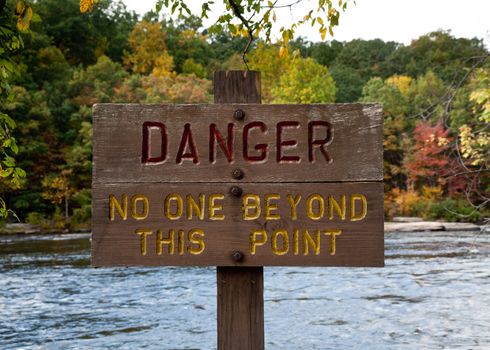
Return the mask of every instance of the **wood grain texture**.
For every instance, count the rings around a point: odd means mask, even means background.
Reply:
[[[214,71],[214,104],[233,103],[261,103],[261,76],[259,72],[253,71]]]
[[[237,183],[208,184],[192,183],[128,184],[95,184],[93,188],[93,212],[92,263],[96,266],[127,266],[136,265],[155,266],[162,265],[185,266],[383,266],[384,257],[383,236],[383,184],[370,183],[298,183],[240,184],[243,193],[240,199],[229,194],[229,188]],[[167,237],[170,229],[183,230],[186,234],[197,227],[205,232],[205,250],[199,255],[177,254],[177,238],[175,238],[175,250],[173,255],[168,254],[166,246],[161,256],[157,254],[157,230],[161,230]],[[142,195],[148,198],[149,209],[147,218],[138,220],[131,216],[131,208],[128,204],[128,219],[123,221],[117,213],[113,222],[109,218],[109,198],[111,194],[120,200],[125,193],[130,203],[133,196]],[[293,233],[295,229],[307,230],[311,235],[317,230],[343,230],[337,238],[335,255],[330,255],[330,243],[327,236],[322,234],[319,254],[315,255],[310,248],[307,256],[303,252],[303,245],[300,237],[298,256],[293,253]],[[256,220],[243,220],[243,198],[248,194],[259,195],[261,202],[261,215]],[[180,219],[172,220],[165,215],[165,198],[170,194],[178,194],[183,198],[184,208]],[[357,221],[350,221],[350,195],[363,194],[367,202],[367,213],[364,219]],[[273,254],[271,236],[276,229],[285,229],[289,235],[289,251],[283,255]],[[307,198],[313,194],[318,194],[324,198],[324,215],[316,220],[307,215]],[[190,195],[198,202],[199,195],[204,195],[204,216],[201,221],[194,212],[191,220],[187,219],[186,195]],[[255,256],[250,253],[250,233],[255,230],[266,230],[268,236],[266,244],[257,247]],[[211,194],[223,194],[225,199],[214,202],[223,208],[214,214],[225,216],[222,221],[209,219],[208,200]],[[328,217],[329,210],[328,197],[332,196],[338,204],[342,202],[342,195],[346,195],[346,213],[343,221],[334,208],[332,220]],[[139,236],[134,232],[138,229],[147,229],[153,231],[148,237],[146,256],[141,255]],[[265,197],[273,193],[280,198],[268,200],[270,205],[278,208],[270,210],[270,214],[280,218],[266,220],[265,215]],[[288,194],[295,198],[299,193],[302,197],[296,207],[297,217],[293,220]],[[236,264],[231,255],[233,251],[242,251],[245,256],[242,262]],[[317,200],[310,202],[315,215],[319,215],[319,204]],[[361,202],[355,201],[354,206],[357,215],[361,210]],[[173,201],[170,213],[177,213],[177,205]],[[137,214],[142,212],[142,203],[138,202],[136,208]],[[283,246],[280,237],[277,245]],[[255,210],[250,208],[249,213],[254,214]]]
[[[264,317],[263,288],[263,267],[219,267],[219,271],[217,275],[218,305],[218,349],[223,350],[233,349],[242,350],[257,350],[264,349]]]
[[[230,176],[232,169],[239,168],[246,174],[241,182],[325,182],[382,181],[382,115],[380,106],[369,104],[314,105],[270,105],[248,104],[196,105],[146,105],[124,104],[99,104],[94,106],[94,143],[93,148],[94,170],[94,182],[222,182],[237,181]],[[166,162],[157,164],[142,164],[143,123],[149,121],[164,123],[168,136],[168,152]],[[325,121],[331,124],[334,136],[326,148],[333,161],[329,164],[318,148],[314,148],[315,162],[309,161],[308,123],[312,121]],[[209,127],[213,122],[221,133],[226,138],[228,123],[234,123],[234,158],[231,164],[220,147],[216,145],[216,159],[214,163],[209,162]],[[243,159],[243,127],[251,122],[263,122],[268,128],[263,134],[257,127],[249,132],[248,147],[250,156],[261,154],[253,148],[258,144],[267,144],[267,160],[254,163]],[[177,156],[185,123],[189,123],[199,160],[198,165],[188,159],[177,164]],[[277,162],[277,123],[286,121],[298,122],[298,127],[283,128],[282,141],[297,141],[297,145],[282,147],[283,155],[301,157],[299,162]],[[233,113],[238,109],[245,111],[245,118],[242,122],[234,119]],[[317,138],[322,138],[326,132],[319,127]],[[157,143],[153,148],[153,153],[160,148]],[[153,136],[151,140],[160,140]]]
[[[241,350],[263,350],[265,346],[264,311],[263,280],[263,267],[233,267],[217,266],[217,338],[218,350],[236,349]],[[216,71],[214,77],[214,89],[215,103],[261,103],[261,76],[260,72],[240,71]]]

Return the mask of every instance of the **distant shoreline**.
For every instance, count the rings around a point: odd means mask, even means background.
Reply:
[[[7,223],[0,227],[0,235],[15,235],[46,234],[60,234],[83,233],[89,233],[92,231],[89,229],[80,229],[71,231],[67,229],[60,229],[52,228],[44,229],[40,226],[26,223]]]
[[[409,232],[444,231],[477,231],[490,232],[490,227],[471,223],[459,222],[425,221],[418,218],[395,218],[396,220],[384,223],[384,233]],[[49,234],[89,233],[92,231],[89,229],[83,229],[74,231],[47,229],[49,230],[43,230],[40,226],[23,223],[9,223],[0,228],[0,235],[10,235]]]
[[[486,231],[484,226],[477,225],[472,223],[458,222],[450,222],[428,221],[418,221],[414,222],[384,222],[384,229],[385,233],[390,232],[405,232],[438,231]],[[487,226],[486,230],[488,230]]]

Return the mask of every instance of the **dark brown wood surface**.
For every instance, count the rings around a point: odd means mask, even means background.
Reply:
[[[321,182],[382,181],[382,116],[380,106],[368,104],[296,105],[227,104],[219,105],[147,105],[125,104],[97,104],[93,108],[94,134],[94,181],[103,183],[136,182],[221,182],[237,181],[230,176],[232,169],[239,168],[244,171],[244,178],[239,182]],[[163,123],[166,127],[168,143],[167,160],[163,163],[142,164],[143,124],[149,121]],[[333,161],[328,163],[318,147],[313,147],[315,162],[309,161],[308,123],[312,121],[325,121],[330,123],[332,128],[332,140],[326,148]],[[220,147],[216,146],[216,159],[214,163],[209,162],[209,128],[212,123],[216,124],[218,130],[226,139],[228,123],[234,123],[234,158],[231,164]],[[248,140],[248,154],[257,156],[261,153],[253,148],[257,144],[268,144],[267,159],[261,162],[251,162],[243,159],[243,127],[251,122],[263,122],[267,127],[267,131],[263,133],[257,128],[250,130]],[[184,159],[181,164],[177,163],[177,155],[186,123],[189,123],[198,156],[198,165],[190,159]],[[287,127],[282,129],[282,141],[297,141],[297,145],[282,147],[282,155],[288,157],[299,157],[298,161],[291,162],[277,161],[277,123],[286,121],[299,123],[298,127]],[[158,155],[161,142],[158,133],[150,138],[155,143],[150,152]],[[245,114],[244,120],[235,120],[233,116],[236,109],[241,109]],[[322,139],[326,133],[323,128],[318,128],[318,138]]]
[[[235,267],[217,266],[216,272],[217,280],[217,350],[235,349],[240,350],[264,350],[265,346],[263,278],[263,266],[245,267],[241,266]],[[240,102],[249,103],[261,103],[261,76],[259,72],[251,71],[216,71],[214,75],[214,100],[215,104]]]
[[[255,71],[216,71],[214,74],[213,84],[214,102],[215,104],[238,103],[261,103],[261,74]]]
[[[229,193],[229,188],[237,183],[207,184],[193,183],[127,184],[93,184],[93,214],[92,263],[96,266],[162,265],[187,266],[344,266],[382,266],[384,258],[383,237],[383,183],[363,183],[282,183],[258,184],[244,183],[239,185],[243,192],[242,197],[235,197]],[[157,230],[167,237],[170,229],[183,230],[187,238],[188,231],[197,228],[204,231],[205,250],[199,255],[178,254],[176,239],[174,254],[169,256],[166,246],[161,256],[157,254]],[[127,209],[127,219],[123,221],[116,210],[114,220],[110,221],[109,196],[114,195],[121,203],[124,193],[130,202],[135,195],[144,195],[148,200],[148,216],[144,219],[132,217],[130,203]],[[342,230],[341,236],[336,237],[336,255],[330,255],[330,243],[327,236],[321,234],[320,255],[315,255],[310,248],[307,256],[303,252],[301,234],[305,228],[311,236],[317,230]],[[289,251],[283,255],[273,254],[271,236],[276,229],[285,229],[289,235]],[[356,194],[364,195],[367,202],[367,215],[360,221],[351,221],[350,197]],[[251,207],[246,210],[252,220],[243,220],[243,197],[249,194],[259,195],[261,203],[261,215],[255,219],[255,209]],[[192,220],[187,218],[186,198],[189,194],[197,203],[200,195],[204,196],[204,215],[201,220],[193,210]],[[257,246],[255,256],[250,253],[250,232],[264,229],[269,237],[265,245]],[[171,200],[170,217],[165,213],[165,198],[170,194],[177,194],[182,198],[183,206],[181,218],[176,219],[177,201]],[[153,231],[148,237],[146,256],[141,254],[139,235],[135,233],[139,228]],[[208,200],[211,194],[222,194],[224,199],[214,201],[221,208],[210,219]],[[336,203],[342,204],[342,195],[346,195],[345,220],[341,219],[333,204],[329,206],[328,198],[332,196]],[[296,228],[300,230],[299,254],[295,255],[293,251],[293,233]],[[315,194],[321,195],[324,203],[324,213],[320,218],[319,200],[307,201],[308,197]],[[293,219],[288,194],[293,198],[301,197],[296,207],[297,217]],[[238,263],[233,260],[231,254],[235,251],[244,252],[244,260]],[[269,221],[265,217],[265,195],[273,195],[269,202]],[[354,202],[354,220],[361,210],[361,201]],[[136,214],[143,213],[142,200],[136,203]],[[313,219],[307,215],[307,202],[313,210]],[[333,207],[333,218],[329,218],[329,207]],[[276,243],[282,247],[282,241],[280,236]],[[249,198],[249,204],[254,204],[253,200]],[[186,237],[186,249],[189,244]],[[222,220],[211,220],[222,217]]]
[[[232,349],[243,350],[264,350],[264,311],[263,288],[263,267],[218,267],[217,279],[218,307],[218,350],[225,350]]]

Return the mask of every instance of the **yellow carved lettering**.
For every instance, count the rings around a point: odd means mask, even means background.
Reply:
[[[109,197],[109,211],[110,221],[114,221],[115,219],[115,211],[116,209],[119,215],[122,220],[127,220],[127,195],[125,194],[122,195],[122,207],[121,205],[118,201],[115,195],[111,194]]]
[[[252,194],[247,194],[243,196],[242,203],[242,207],[243,219],[246,220],[254,220],[260,217],[261,211],[260,202],[260,198],[258,195]],[[252,215],[250,212],[251,208],[252,210],[253,208],[254,212]],[[249,203],[251,199],[252,203]]]
[[[152,234],[152,230],[148,229],[137,229],[136,228],[135,233],[140,236],[140,252],[142,256],[145,256],[147,253],[147,236]]]
[[[365,218],[367,213],[367,202],[366,197],[362,194],[352,194],[350,198],[350,221],[359,221]],[[361,209],[360,213],[356,214],[356,207],[355,203],[357,202],[360,201],[361,203]]]
[[[295,255],[299,255],[299,229],[295,229],[293,233],[293,254]]]
[[[163,234],[161,230],[157,230],[157,237],[156,241],[157,245],[157,255],[162,255],[163,251],[163,247],[164,245],[168,245],[168,251],[170,255],[174,255],[174,243],[175,233],[174,229],[170,229],[169,232],[169,236],[165,238],[164,239]]]
[[[261,246],[265,244],[267,240],[267,232],[264,230],[255,230],[250,233],[250,251],[251,255],[255,255],[257,246]]]
[[[289,194],[287,195],[288,203],[290,204],[291,210],[291,219],[293,220],[297,220],[297,207],[301,199],[301,195],[296,195],[293,199],[293,196]]]
[[[179,255],[183,255],[184,253],[184,242],[185,244],[184,237],[184,232],[183,230],[179,230],[178,233],[178,253]]]
[[[273,253],[277,255],[283,255],[287,253],[289,249],[289,240],[288,233],[286,230],[282,229],[278,229],[273,232],[273,233],[271,237],[271,245]],[[281,236],[282,240],[282,247],[281,250],[278,246],[278,236]]]
[[[164,208],[165,216],[170,220],[177,220],[181,218],[183,213],[183,201],[181,196],[177,194],[170,194],[166,196],[165,201]],[[172,202],[176,202],[176,208],[175,212],[172,213]]]
[[[326,231],[322,232],[327,236],[330,236],[330,255],[335,255],[336,251],[336,236],[341,235],[342,231],[340,230],[334,230],[330,231]]]
[[[306,202],[307,214],[310,219],[314,220],[318,220],[322,218],[324,214],[324,200],[322,196],[318,194],[313,194],[308,197]],[[313,202],[318,202],[316,213],[315,211]]]
[[[212,220],[224,220],[225,216],[221,213],[217,213],[217,212],[222,211],[223,207],[222,208],[222,203],[215,203],[215,201],[224,199],[224,195],[222,194],[210,194],[208,199],[209,219]]]
[[[279,200],[281,195],[277,194],[266,194],[264,197],[264,204],[265,208],[264,209],[265,215],[265,219],[268,220],[279,220],[281,216],[277,213],[273,213],[272,211],[278,210],[278,206],[277,203],[271,203],[272,200]]]
[[[193,255],[198,255],[202,253],[205,249],[205,244],[203,239],[205,236],[205,234],[203,230],[196,228],[195,229],[191,229],[188,234],[188,239],[191,244],[197,245],[197,247],[188,246],[187,250],[188,252]]]
[[[308,231],[309,230],[304,229],[302,238],[304,239],[302,240],[303,246],[303,255],[308,255],[309,253],[309,247],[310,245],[312,249],[316,256],[320,253],[320,232],[319,230],[315,230],[315,240],[312,238]]]
[[[329,220],[332,220],[334,215],[333,212],[336,211],[338,216],[341,220],[345,220],[346,210],[346,197],[345,195],[341,195],[341,202],[339,206],[339,204],[331,194],[328,198],[329,205],[328,212],[328,216]]]
[[[143,220],[147,218],[149,210],[149,204],[148,199],[145,195],[137,194],[131,197],[131,214],[134,219],[139,220]],[[138,202],[142,202],[142,211],[138,213]]]
[[[199,194],[199,203],[196,203],[196,202],[192,196],[192,195],[188,194],[186,197],[187,201],[187,219],[192,221],[193,215],[194,212],[196,216],[199,220],[204,220],[205,208],[204,210],[205,204],[205,195],[203,194]]]

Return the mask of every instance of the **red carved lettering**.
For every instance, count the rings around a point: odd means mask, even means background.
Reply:
[[[228,127],[228,133],[227,137],[226,144],[221,134],[217,128],[215,123],[210,125],[209,146],[209,161],[214,164],[216,160],[216,143],[218,143],[229,163],[233,162],[234,154],[233,150],[234,136],[234,124],[229,122]]]
[[[254,147],[255,150],[260,151],[260,155],[250,156],[248,153],[248,142],[249,134],[250,130],[258,127],[263,134],[267,129],[267,126],[262,122],[255,121],[257,122],[252,122],[245,125],[243,129],[243,156],[244,160],[251,162],[259,162],[263,161],[267,158],[267,154],[268,148],[267,144],[256,144]]]
[[[297,140],[288,140],[282,141],[282,133],[285,128],[299,128],[299,122],[295,121],[284,121],[277,123],[276,128],[276,159],[278,163],[297,163],[301,160],[299,156],[287,155],[282,155],[282,151],[283,147],[287,148],[295,146],[298,144]]]
[[[194,164],[199,163],[197,149],[194,141],[192,135],[191,129],[191,125],[188,123],[185,124],[183,133],[177,155],[176,159],[176,163],[182,164],[183,160],[192,160]],[[188,147],[189,151],[184,153]]]
[[[319,148],[321,153],[322,153],[328,163],[332,162],[333,160],[326,148],[333,140],[333,129],[330,123],[323,121],[310,121],[308,124],[308,143],[309,161],[314,163],[315,159],[315,155],[314,148]],[[321,139],[315,139],[315,129],[318,127],[324,127],[326,134],[325,138]]]
[[[158,122],[150,122],[148,121],[143,123],[142,130],[142,158],[141,156],[142,163],[157,163],[164,162],[167,157],[168,140],[167,136],[165,124]],[[155,130],[156,129],[160,131],[161,142],[160,153],[159,155],[151,155],[152,152],[151,147],[151,129]]]

